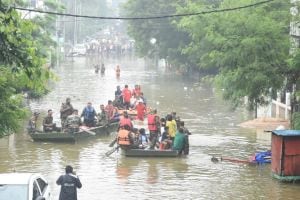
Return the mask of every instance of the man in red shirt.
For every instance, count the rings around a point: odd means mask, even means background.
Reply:
[[[132,95],[130,90],[128,89],[128,85],[125,85],[125,87],[122,91],[123,100],[125,108],[128,110],[130,107],[130,100]]]
[[[144,121],[144,116],[146,111],[146,107],[141,99],[137,102],[139,103],[136,105],[137,117],[138,120]]]
[[[111,100],[108,100],[108,104],[106,105],[105,110],[107,112],[108,118],[109,120],[113,118],[114,107]]]

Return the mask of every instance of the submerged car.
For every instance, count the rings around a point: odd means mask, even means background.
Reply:
[[[49,200],[51,199],[50,188],[47,181],[46,180],[42,175],[33,173],[3,173],[5,174],[0,174],[0,199],[3,200]]]

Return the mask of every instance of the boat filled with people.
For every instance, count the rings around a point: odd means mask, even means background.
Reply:
[[[122,154],[128,157],[175,157],[181,155],[189,155],[189,135],[191,134],[185,126],[183,121],[178,117],[174,111],[164,117],[159,115],[157,110],[149,107],[146,102],[144,96],[140,97],[138,94],[133,97],[130,97],[130,92],[126,84],[122,92],[118,86],[115,94],[118,94],[122,97],[119,100],[117,95],[115,101],[121,101],[116,105],[123,105],[119,107],[119,125],[116,137],[114,139],[109,146],[113,147],[116,143],[116,147],[108,151],[105,155],[108,156],[120,149],[122,150]],[[134,90],[139,91],[138,93],[142,93],[139,85],[136,85]],[[125,98],[127,93],[129,97]],[[120,93],[117,93],[118,89]],[[127,100],[127,103],[123,103]],[[133,104],[129,102],[135,102]]]

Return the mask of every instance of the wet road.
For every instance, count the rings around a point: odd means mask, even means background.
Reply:
[[[146,67],[142,59],[105,60],[106,70],[105,75],[95,74],[92,61],[84,58],[76,58],[73,62],[69,62],[54,70],[59,76],[59,81],[51,86],[53,91],[41,100],[30,103],[30,109],[43,111],[42,117],[47,109],[52,108],[54,112],[54,118],[59,124],[59,111],[61,103],[65,101],[66,97],[71,97],[73,106],[81,111],[89,100],[99,112],[99,104],[106,104],[108,99],[113,99],[116,86],[128,84],[132,88],[134,84],[140,84],[150,106],[158,109],[159,115],[164,116],[172,111],[176,111],[178,116],[185,121],[186,126],[193,133],[190,137],[190,155],[186,158],[159,159],[155,158],[125,158],[117,152],[107,158],[103,154],[111,149],[107,146],[113,137],[105,137],[82,141],[72,144],[34,143],[25,132],[0,139],[0,172],[11,172],[15,170],[19,172],[38,172],[45,175],[52,189],[53,199],[58,199],[59,189],[55,182],[59,175],[63,173],[65,165],[69,164],[73,165],[83,184],[83,188],[78,191],[79,199],[85,200],[114,199],[272,199],[297,199],[300,195],[299,184],[283,184],[271,178],[270,165],[254,166],[225,162],[211,163],[211,153],[241,159],[246,159],[256,151],[270,149],[270,133],[258,133],[254,130],[240,128],[236,125],[248,119],[248,114],[245,110],[232,111],[227,104],[221,100],[212,88],[204,84],[166,72],[162,67],[158,69]],[[119,63],[121,67],[121,78],[116,78],[114,68]]]

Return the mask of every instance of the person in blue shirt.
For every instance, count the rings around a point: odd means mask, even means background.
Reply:
[[[92,103],[90,102],[89,101],[87,105],[84,109],[81,115],[84,119],[83,121],[86,126],[91,127],[95,126],[96,118],[97,114],[95,110],[92,106]]]

